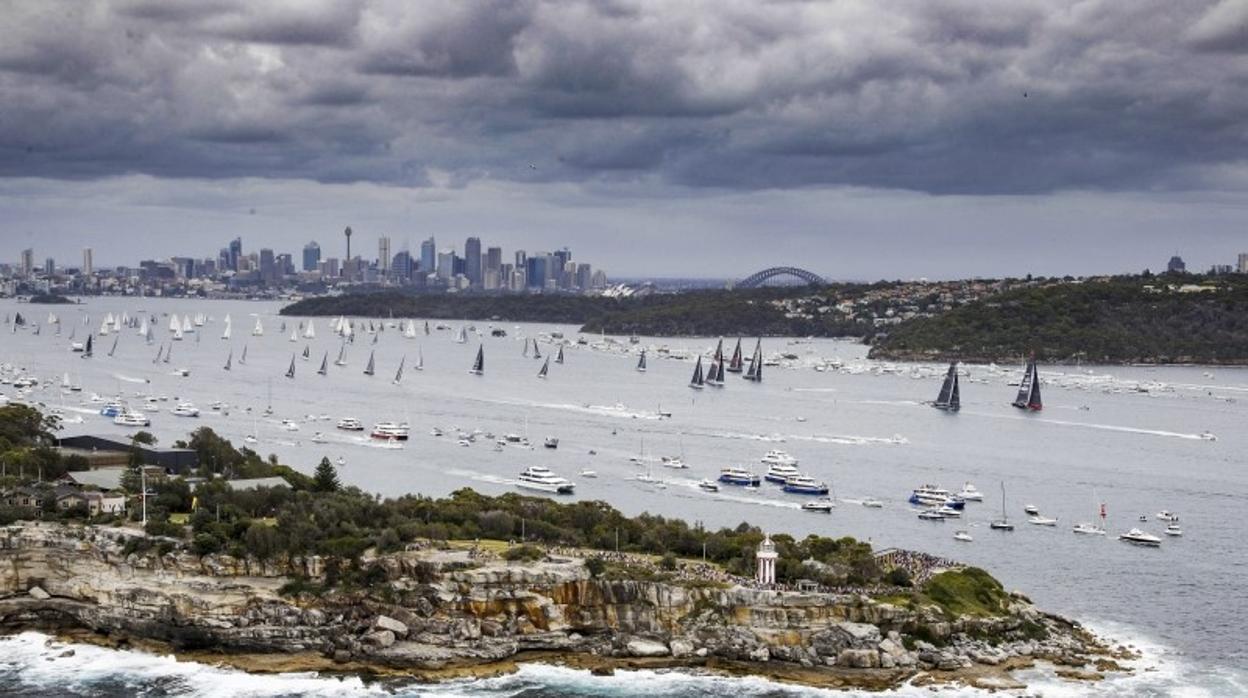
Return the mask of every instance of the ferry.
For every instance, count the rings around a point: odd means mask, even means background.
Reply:
[[[965,501],[952,495],[945,489],[929,484],[925,484],[913,491],[909,499],[910,504],[936,506],[947,506],[954,509],[961,510],[965,508]]]
[[[831,513],[835,505],[831,499],[826,497],[807,502],[802,505],[801,510],[819,513]]]
[[[187,402],[183,402],[174,407],[171,411],[173,415],[181,417],[199,417],[201,411],[191,403]]]
[[[825,483],[819,482],[810,476],[802,475],[796,475],[788,479],[783,486],[783,491],[787,493],[809,495],[827,495],[829,491],[829,486]]]
[[[794,466],[798,465],[798,459],[789,454],[785,451],[781,450],[770,450],[761,458],[761,462],[768,465],[775,464]]]
[[[558,494],[572,494],[575,487],[574,483],[556,475],[546,467],[540,466],[530,466],[517,477],[517,486],[521,488]]]
[[[140,412],[128,411],[124,411],[113,418],[114,424],[124,426],[140,426],[145,427],[150,426],[150,421],[147,416]]]
[[[352,431],[364,431],[364,426],[358,419],[351,417],[341,419],[337,424],[336,428],[341,430]]]
[[[100,415],[106,417],[116,417],[123,413],[125,409],[121,403],[116,401],[110,401],[99,412]]]
[[[789,479],[801,476],[800,472],[794,465],[783,463],[771,463],[764,477],[767,481],[781,484],[785,484]]]
[[[397,424],[389,422],[380,422],[375,424],[370,434],[372,438],[386,440],[393,438],[401,441],[408,440],[409,436],[409,427],[405,424]]]
[[[750,486],[757,487],[760,483],[760,477],[742,468],[734,467],[722,468],[718,479],[720,483],[743,486]]]

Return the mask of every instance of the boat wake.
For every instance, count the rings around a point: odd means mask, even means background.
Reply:
[[[130,383],[145,384],[150,383],[149,379],[127,376],[120,374],[113,374],[113,377],[117,380]]]
[[[783,443],[785,440],[785,436],[778,434],[765,435],[730,432],[701,432],[694,430],[688,430],[686,433],[714,438],[740,440],[745,440],[778,443]]]
[[[1105,424],[1079,422],[1030,416],[1017,416],[986,413],[971,413],[979,416],[1002,419],[1024,420],[1056,425],[1116,432],[1156,436],[1200,441],[1209,440],[1208,436],[1197,433],[1188,433]]]
[[[901,445],[908,444],[910,440],[898,434],[891,437],[873,437],[849,435],[807,436],[799,435],[787,435],[789,439],[839,445]]]
[[[659,420],[662,416],[656,411],[635,410],[622,403],[612,405],[574,404],[568,403],[546,403],[518,400],[490,400],[492,402],[538,408],[558,410],[629,419]]]

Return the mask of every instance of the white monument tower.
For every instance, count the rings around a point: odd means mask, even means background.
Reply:
[[[776,584],[776,561],[778,557],[775,546],[767,535],[759,545],[756,555],[757,564],[756,581],[759,585],[767,586]]]

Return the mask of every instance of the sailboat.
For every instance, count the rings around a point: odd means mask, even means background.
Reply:
[[[538,378],[542,379],[546,379],[548,373],[550,361],[549,357],[547,357],[537,375]]]
[[[245,365],[247,355],[248,347],[245,343],[244,349],[240,358],[239,365]]]
[[[310,356],[310,346],[306,345],[300,357],[305,361],[309,360]]]
[[[935,408],[956,413],[960,408],[960,395],[957,362],[951,362],[937,399],[931,404]]]
[[[526,338],[523,343],[522,350],[522,356],[527,358],[529,354],[529,343]]]
[[[326,351],[323,356],[322,364],[321,365],[317,372],[318,374],[323,376],[327,375],[328,359],[328,352]]]
[[[643,349],[640,354],[639,360],[636,369],[639,372],[646,372],[647,369],[646,364],[646,353],[644,349]]]
[[[374,375],[375,371],[375,352],[370,352],[370,357],[367,365],[363,372],[365,376],[366,375],[370,376]]]
[[[477,375],[483,375],[484,371],[484,361],[483,344],[481,344],[475,359],[472,367],[469,371],[470,374]]]
[[[163,342],[158,348],[158,351],[152,363],[155,364],[160,362],[164,348]]]
[[[1040,390],[1040,381],[1034,354],[1028,361],[1016,398],[1012,404],[1017,408],[1039,411],[1043,408]]]
[[[403,334],[404,338],[409,339],[415,338],[418,335],[414,321],[409,319],[404,327]]]
[[[741,340],[742,339],[738,338],[733,354],[726,369],[727,372],[740,373],[743,371],[743,363]]]
[[[467,342],[467,339],[465,327],[461,325],[458,331],[456,338],[456,342],[462,344]]]
[[[182,322],[182,331],[185,333],[190,333],[194,332],[193,326],[190,319],[188,315],[184,315]]]
[[[230,371],[232,366],[232,348],[227,356],[227,360],[224,365],[223,370]]]
[[[402,357],[393,382],[395,385],[399,385],[402,379],[405,362],[405,355]]]
[[[288,341],[293,343],[298,341],[298,331],[296,327],[291,327],[291,334]]]
[[[83,358],[90,358],[93,354],[93,338],[89,333],[88,335],[83,354],[82,353]]]
[[[994,530],[1010,531],[1014,531],[1014,525],[1008,521],[1008,516],[1006,512],[1005,489],[1004,482],[1001,483],[1002,503],[1002,515],[1001,519],[990,522],[990,528]]]
[[[114,337],[114,341],[108,353],[108,356],[111,357],[113,356],[118,345],[119,335],[115,334]]]
[[[285,377],[293,379],[295,376],[295,356],[292,352],[292,355],[288,369],[286,373],[285,372]]]
[[[752,356],[749,369],[746,370],[742,378],[757,382],[761,382],[762,378],[763,365],[761,347],[761,338],[756,343],[756,347]]]
[[[260,317],[257,316],[255,325],[252,331],[252,336],[262,336],[264,332],[262,324]]]
[[[174,333],[178,332],[181,328],[178,318],[177,318],[176,314],[170,316],[169,329],[169,333]]]
[[[183,340],[183,331],[181,327],[175,327],[173,333],[172,340],[179,341]]]
[[[167,347],[165,355],[162,361],[167,364],[171,362],[171,353],[173,344],[171,342]]]
[[[345,343],[340,346],[340,351],[338,356],[334,364],[341,367],[346,365],[345,356]]]
[[[555,360],[556,364],[564,364],[564,350],[562,344],[558,350]]]
[[[533,358],[536,360],[542,358],[536,339],[533,339],[533,349],[534,353]]]
[[[423,349],[418,349],[418,357],[417,362],[414,368],[418,371],[423,371]]]
[[[315,332],[313,324],[313,320],[309,319],[303,333],[303,337],[307,339],[311,339],[315,338]]]
[[[427,336],[431,335],[430,334],[430,326],[428,321],[426,320],[424,323],[424,334]]]
[[[705,382],[703,372],[701,355],[699,355],[696,362],[694,372],[689,383],[689,387],[696,389],[702,389]]]
[[[714,387],[723,387],[725,375],[725,362],[723,354],[723,341],[721,337],[716,349],[713,362],[706,376],[706,383]]]

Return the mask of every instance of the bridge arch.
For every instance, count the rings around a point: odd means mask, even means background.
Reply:
[[[825,280],[817,274],[797,267],[772,267],[757,272],[736,283],[734,288],[756,288],[768,280],[780,276],[790,276],[798,278],[812,285],[825,285]]]

